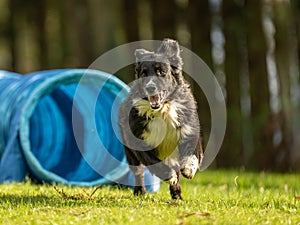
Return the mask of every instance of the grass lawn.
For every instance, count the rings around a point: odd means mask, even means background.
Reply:
[[[183,201],[175,201],[170,198],[167,184],[163,183],[159,192],[154,194],[149,194],[144,198],[133,196],[131,190],[114,187],[104,187],[97,189],[60,186],[40,185],[35,185],[28,182],[24,184],[10,184],[0,185],[0,223],[5,225],[16,224],[122,224],[141,224],[145,225],[160,224],[231,224],[300,224],[300,174],[288,174],[284,175],[263,173],[254,173],[234,171],[212,171],[208,170],[197,174],[194,180],[182,179]]]

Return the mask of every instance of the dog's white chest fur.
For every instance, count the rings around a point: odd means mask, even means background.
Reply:
[[[165,103],[160,110],[155,110],[151,109],[149,102],[145,100],[140,100],[135,102],[135,105],[139,111],[139,114],[147,117],[145,122],[146,128],[142,135],[143,140],[149,145],[154,147],[157,151],[157,157],[160,159],[165,161],[169,164],[175,164],[169,161],[178,158],[178,150],[177,148],[180,136],[180,130],[179,126],[178,115],[174,106],[170,103]]]
[[[157,151],[157,157],[162,160],[164,160],[170,156],[172,155],[175,156],[174,153],[177,152],[177,147],[179,139],[180,132],[178,128],[173,127],[169,122],[162,119],[158,117],[155,117],[149,121],[147,127],[147,129],[143,132],[142,137],[148,145],[155,147],[156,147]]]

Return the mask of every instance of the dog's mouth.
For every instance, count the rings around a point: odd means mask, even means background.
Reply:
[[[160,92],[159,93],[154,95],[148,96],[148,100],[150,104],[152,109],[157,110],[159,110],[162,106],[164,102],[167,92],[167,91],[164,90]]]

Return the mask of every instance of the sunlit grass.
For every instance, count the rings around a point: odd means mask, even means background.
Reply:
[[[0,220],[2,224],[141,224],[145,225],[150,224],[300,224],[300,174],[281,175],[277,174],[241,172],[235,171],[205,171],[197,174],[194,180],[182,180],[183,195],[184,201],[175,201],[170,198],[167,184],[163,183],[159,192],[154,194],[147,194],[146,198],[133,197],[131,189],[121,189],[117,187],[101,187],[94,192],[95,188],[84,188],[60,186],[40,185],[34,185],[29,182],[22,184],[10,184],[0,185]]]

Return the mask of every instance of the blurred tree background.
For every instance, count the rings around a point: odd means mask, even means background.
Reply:
[[[166,37],[177,39],[180,44],[190,49],[201,57],[213,71],[222,88],[227,104],[227,131],[222,148],[215,162],[217,168],[236,168],[287,171],[300,169],[300,81],[299,77],[300,31],[300,0],[138,0],[88,0],[84,1],[80,0],[0,0],[0,69],[25,73],[33,71],[57,68],[88,67],[97,57],[118,45],[140,40],[160,40]],[[206,100],[200,88],[192,82],[200,106],[199,111],[205,141],[210,131],[210,111]],[[131,82],[134,76],[132,68],[117,74],[124,82]]]

